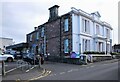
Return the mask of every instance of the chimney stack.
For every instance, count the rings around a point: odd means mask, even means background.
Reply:
[[[58,5],[54,5],[54,6],[49,8],[49,20],[52,20],[58,17],[58,10],[59,6]]]
[[[34,27],[34,30],[37,30],[38,28],[39,27]]]

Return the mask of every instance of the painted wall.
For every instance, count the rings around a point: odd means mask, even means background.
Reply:
[[[81,52],[82,54],[83,52],[83,41],[82,43],[83,39],[91,40],[90,41],[90,51],[98,51],[98,42],[102,42],[103,44],[103,51],[106,51],[106,46],[108,51],[106,52],[110,52],[110,48],[112,47],[110,44],[110,39],[112,39],[112,35],[111,30],[110,28],[100,24],[96,22],[91,19],[88,18],[84,16],[79,14],[73,13],[72,16],[72,51],[76,52],[77,53]],[[83,30],[82,19],[83,18],[90,21],[89,22],[90,33],[85,33],[81,30]],[[108,29],[110,33],[110,37],[107,39],[107,43],[106,44],[106,39],[105,39],[107,35],[106,34],[107,30],[106,32],[106,28]],[[97,34],[96,31],[96,25],[99,25],[99,33],[100,31],[99,35],[95,35]],[[97,20],[98,22],[100,21],[98,20]]]

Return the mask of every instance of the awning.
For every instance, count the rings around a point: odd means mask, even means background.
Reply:
[[[10,45],[12,46],[7,46],[6,49],[19,50],[20,51],[24,49],[22,48],[28,48],[28,43],[18,43],[20,44]]]

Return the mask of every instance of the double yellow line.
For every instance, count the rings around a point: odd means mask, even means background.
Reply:
[[[51,71],[44,69],[41,74],[35,77],[25,81],[23,81],[21,82],[27,82],[35,80],[37,80],[46,76],[50,74],[51,72]],[[22,81],[20,79],[17,79],[16,82],[20,82]]]
[[[36,80],[37,80],[46,76],[50,74],[51,72],[51,71],[44,69],[42,73],[43,74],[39,74],[41,75],[30,79],[29,80],[29,81]]]

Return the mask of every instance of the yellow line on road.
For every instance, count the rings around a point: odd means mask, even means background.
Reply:
[[[32,80],[36,80],[44,77],[50,74],[52,72],[50,71],[46,71],[45,74],[43,72],[44,75],[39,76],[35,78],[30,79],[30,82]]]

